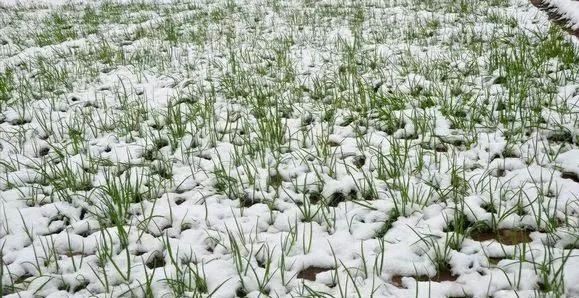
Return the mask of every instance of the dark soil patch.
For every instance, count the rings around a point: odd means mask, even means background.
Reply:
[[[169,141],[165,139],[158,139],[154,141],[155,148],[160,149],[166,146],[169,146]]]
[[[247,297],[247,291],[242,287],[240,287],[236,289],[236,297]]]
[[[500,261],[504,259],[505,258],[492,257],[488,257],[489,264],[492,265],[497,265]]]
[[[435,151],[440,153],[447,152],[448,152],[448,147],[443,144],[437,144],[435,148]]]
[[[457,280],[458,276],[456,276],[452,275],[450,271],[444,270],[446,271],[439,272],[436,276],[432,277],[424,276],[414,276],[414,278],[418,281],[425,282],[423,281],[438,282],[444,282],[446,281],[453,282]],[[402,287],[402,278],[405,276],[396,275],[391,278],[391,283],[398,287]]]
[[[80,251],[74,251],[68,250],[70,251],[65,252],[64,256],[65,254],[68,257],[80,256],[84,255],[84,253]]]
[[[364,155],[360,155],[353,158],[353,164],[359,169],[363,167],[366,162],[366,157]]]
[[[147,260],[146,265],[149,269],[151,269],[163,267],[165,266],[165,261],[163,256],[159,253],[155,253],[154,255]]]
[[[248,208],[256,204],[261,202],[261,200],[257,198],[251,196],[250,194],[246,193],[241,197],[239,198],[240,202],[240,206],[247,208]]]
[[[498,169],[493,170],[491,173],[492,176],[497,177],[504,177],[506,175],[506,171],[503,169],[498,168]]]
[[[529,235],[531,231],[525,230],[505,229],[501,229],[496,232],[490,231],[476,231],[471,234],[471,238],[476,241],[480,241],[495,240],[503,244],[508,245],[514,245],[522,243],[526,243],[533,242]]]
[[[396,222],[400,216],[400,214],[395,210],[397,209],[392,209],[389,213],[388,219],[385,221],[383,226],[376,232],[375,237],[376,238],[380,239],[384,237],[388,231],[392,228],[394,222]]]
[[[458,276],[456,276],[452,275],[450,271],[442,271],[444,272],[439,272],[436,276],[432,277],[433,278],[426,276],[420,276],[415,278],[419,281],[424,281],[441,282],[448,281],[452,282],[457,280]]]
[[[561,178],[566,179],[570,179],[574,181],[579,183],[579,177],[576,173],[570,172],[563,172],[561,176]]]
[[[33,275],[27,272],[25,274],[18,277],[14,282],[14,284],[20,284],[25,282],[26,280],[27,279],[33,276]]]
[[[308,268],[303,270],[298,273],[297,278],[300,279],[304,279],[312,281],[315,281],[316,277],[317,274],[323,272],[331,270],[334,270],[331,268],[311,267]]]
[[[346,201],[347,198],[346,197],[343,193],[339,192],[331,195],[327,203],[328,206],[333,207],[337,207],[339,203]]]
[[[340,146],[340,144],[332,140],[329,140],[327,144],[331,147],[336,147]]]
[[[45,147],[43,148],[41,148],[38,152],[38,157],[42,157],[45,156],[49,153],[50,149],[51,148]]]
[[[571,131],[565,129],[565,130],[556,131],[549,135],[547,138],[549,141],[559,143],[570,143],[572,144],[576,142],[574,142],[574,138],[571,132]]]
[[[486,211],[490,213],[495,214],[497,213],[497,210],[495,206],[491,203],[485,203],[480,207],[482,208]]]
[[[76,293],[84,289],[90,284],[88,280],[83,280],[82,282],[77,285],[72,289],[72,293]]]
[[[21,126],[29,123],[32,121],[29,119],[16,119],[10,122],[10,123],[15,126]]]
[[[310,203],[315,204],[317,204],[322,198],[321,194],[318,192],[313,192],[309,194],[309,199]]]
[[[284,181],[282,176],[278,173],[277,174],[270,176],[269,179],[268,184],[274,188],[276,189],[280,187],[281,186],[283,181]]]
[[[391,278],[391,283],[397,287],[402,287],[402,277],[404,276],[396,275]]]

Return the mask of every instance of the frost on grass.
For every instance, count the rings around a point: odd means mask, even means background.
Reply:
[[[526,1],[255,1],[32,1],[0,1],[0,19],[0,287],[2,295],[18,296],[255,297],[327,296],[342,297],[451,297],[579,296],[579,145],[579,52],[547,17]]]

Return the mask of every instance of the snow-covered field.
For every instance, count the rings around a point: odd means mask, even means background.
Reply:
[[[339,0],[53,1],[0,1],[0,293],[9,297],[440,297],[579,297],[579,48],[566,33],[525,0]]]

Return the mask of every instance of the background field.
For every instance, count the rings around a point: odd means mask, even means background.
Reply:
[[[10,297],[236,297],[579,297],[579,48],[566,33],[526,0],[369,0],[357,1],[313,0],[127,1],[20,2],[1,0],[0,11],[0,292]]]

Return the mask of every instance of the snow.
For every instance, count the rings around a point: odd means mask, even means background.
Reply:
[[[560,13],[564,20],[568,21],[568,22],[572,29],[577,30],[579,29],[579,2],[572,0],[547,0],[546,3],[547,4],[554,8]]]
[[[35,19],[65,11],[76,26],[84,7],[102,5],[97,1],[0,1],[0,23],[7,42],[0,46],[0,71],[15,70],[20,93],[9,91],[0,118],[0,237],[3,294],[9,297],[172,296],[176,281],[193,281],[183,296],[233,297],[243,292],[249,297],[290,297],[311,295],[310,291],[345,297],[533,297],[547,279],[564,282],[552,291],[571,297],[579,295],[577,233],[579,220],[579,151],[577,147],[579,100],[576,62],[565,64],[557,54],[536,66],[536,72],[520,72],[519,77],[531,77],[528,94],[519,94],[509,74],[521,65],[493,69],[490,65],[524,61],[522,53],[478,48],[478,36],[485,46],[496,36],[528,38],[533,47],[551,49],[534,36],[546,37],[548,19],[524,0],[484,9],[474,6],[472,16],[423,6],[417,1],[393,2],[367,1],[361,6],[329,0],[308,6],[300,1],[289,1],[280,7],[260,1],[154,2],[164,9],[142,7],[152,2],[120,1],[123,22],[101,16],[99,34],[87,34],[41,47],[35,40],[46,25],[33,26]],[[499,229],[531,230],[528,243],[505,244],[495,239],[476,239],[476,226],[460,227],[459,219]],[[103,39],[125,56],[112,66],[91,55]],[[552,0],[575,26],[579,26],[577,2]],[[170,34],[172,20],[183,40],[173,43],[156,35]],[[300,273],[313,267],[324,269],[312,281],[297,277]],[[456,280],[437,280],[442,269],[437,262],[443,262]],[[51,74],[52,90],[43,89],[45,72]],[[54,71],[39,68],[44,58]],[[11,10],[22,9],[19,18]]]
[[[79,6],[91,4],[99,4],[103,1],[89,0],[0,0],[0,8],[4,8],[6,9],[18,7],[19,8],[56,8],[60,6],[68,5]],[[134,0],[114,0],[114,3],[126,4],[129,3],[134,2]],[[155,0],[154,2],[167,4],[172,2],[175,0]]]

